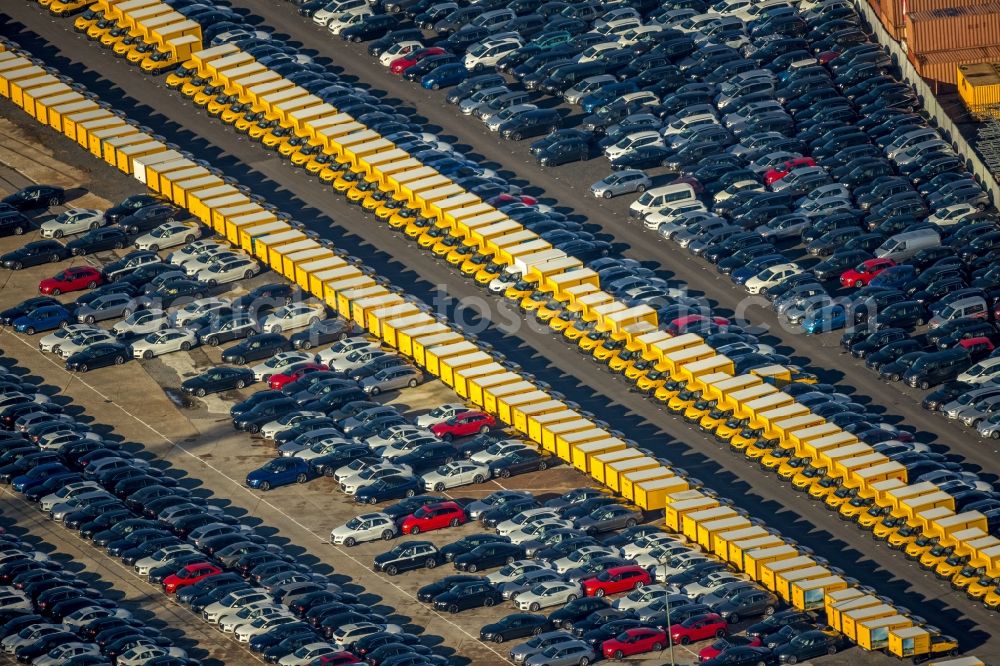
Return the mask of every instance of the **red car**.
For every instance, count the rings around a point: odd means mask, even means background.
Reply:
[[[424,505],[414,513],[405,518],[401,526],[401,533],[409,535],[415,535],[420,533],[448,527],[456,527],[468,521],[466,513],[457,503],[450,501]]]
[[[724,317],[718,316],[707,317],[703,315],[694,314],[680,317],[674,320],[668,325],[667,330],[671,335],[679,335],[685,332],[687,328],[702,323],[710,321],[719,326],[726,326],[730,324],[730,320]]]
[[[174,593],[181,588],[194,584],[208,577],[222,573],[222,569],[213,564],[206,562],[186,565],[176,573],[166,577],[163,582],[163,586],[165,593],[170,594]]]
[[[760,647],[762,643],[759,637],[751,639],[741,636],[726,636],[715,641],[707,647],[701,649],[698,654],[699,661],[703,662],[715,658],[727,650],[734,647]]]
[[[447,441],[457,438],[486,432],[497,423],[495,418],[491,415],[481,411],[473,410],[459,413],[446,421],[433,425],[431,430],[436,436]]]
[[[496,196],[489,200],[488,203],[493,206],[498,207],[509,204],[516,203],[522,203],[529,206],[533,206],[537,205],[538,201],[536,198],[528,195],[513,195],[504,193]]]
[[[583,581],[584,593],[588,596],[602,597],[608,594],[613,594],[631,590],[651,583],[650,573],[643,567],[636,565],[626,565],[617,567],[612,567],[594,577]]]
[[[286,385],[301,378],[307,374],[319,371],[325,371],[329,369],[326,365],[318,363],[307,363],[288,372],[272,375],[269,380],[269,388],[275,390],[279,390]]]
[[[817,55],[817,59],[820,65],[824,65],[828,64],[839,56],[840,52],[830,50],[832,51],[825,51]]]
[[[672,641],[683,645],[711,638],[723,638],[728,635],[728,622],[716,613],[709,613],[689,618],[678,624],[671,625],[670,630]]]
[[[390,71],[395,74],[401,74],[408,68],[413,66],[425,58],[434,55],[440,55],[446,53],[445,49],[441,47],[429,47],[427,48],[419,49],[410,53],[403,57],[397,58],[390,63]]]
[[[880,273],[887,268],[897,265],[892,259],[886,258],[874,258],[865,261],[854,268],[843,272],[840,277],[840,282],[842,286],[859,288],[867,285]]]
[[[354,655],[348,652],[338,652],[333,654],[323,655],[310,662],[311,666],[348,666],[346,665],[361,663],[360,659]]]
[[[602,652],[605,658],[619,660],[624,657],[654,651],[661,651],[667,642],[667,636],[663,630],[640,627],[626,630],[614,638],[604,641],[602,645]]]
[[[100,271],[92,267],[86,266],[78,266],[65,269],[53,277],[41,280],[39,284],[39,293],[51,295],[86,289],[92,289],[104,283],[103,277]]]
[[[764,178],[765,184],[769,185],[783,178],[796,169],[800,168],[816,166],[815,160],[810,157],[799,157],[785,162],[781,165],[766,172]]]

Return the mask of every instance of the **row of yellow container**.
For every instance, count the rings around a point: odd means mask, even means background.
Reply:
[[[779,535],[712,496],[690,487],[688,481],[575,409],[501,364],[490,354],[332,250],[279,219],[247,195],[209,174],[192,171],[201,168],[152,139],[146,139],[140,155],[115,139],[97,140],[101,150],[93,151],[121,170],[141,176],[148,187],[186,208],[206,225],[225,230],[227,239],[320,298],[342,316],[352,320],[450,386],[464,399],[494,414],[517,431],[643,509],[665,511],[665,526],[757,580],[800,609],[822,609],[828,594],[858,587],[840,572],[812,558]],[[58,111],[60,122],[47,124],[69,135],[70,122],[77,133],[76,120]],[[0,91],[9,96],[11,81],[2,65],[10,59],[4,56],[0,61]],[[30,96],[30,86],[22,88],[21,101]],[[882,638],[869,644],[868,649],[882,647]],[[240,220],[247,215],[256,216],[253,221]],[[38,109],[37,98],[31,108]]]

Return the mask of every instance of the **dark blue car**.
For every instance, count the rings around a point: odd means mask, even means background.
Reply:
[[[913,266],[909,264],[902,264],[885,269],[868,284],[873,287],[883,287],[893,289],[901,289],[917,276],[917,269]]]
[[[375,504],[387,500],[414,496],[423,490],[422,480],[417,477],[410,475],[392,475],[381,479],[375,483],[360,487],[355,496],[356,501],[360,503]]]
[[[70,472],[61,462],[53,462],[41,464],[33,468],[25,474],[13,478],[12,482],[12,486],[15,491],[24,493],[34,487],[43,483],[53,476]]]
[[[247,475],[246,482],[247,486],[265,491],[277,487],[294,483],[304,483],[317,476],[312,466],[306,461],[297,457],[282,457],[271,460],[261,467],[252,471]]]
[[[448,87],[456,85],[464,81],[468,76],[468,71],[463,63],[450,63],[439,66],[421,78],[421,84],[423,88],[436,90],[444,87]]]
[[[64,307],[60,305],[48,305],[37,308],[25,315],[17,318],[12,322],[16,331],[30,335],[40,331],[54,330],[70,320],[70,312]]]

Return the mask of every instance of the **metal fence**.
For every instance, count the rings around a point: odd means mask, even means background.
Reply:
[[[973,147],[965,138],[936,98],[931,88],[916,71],[902,45],[890,36],[879,20],[875,11],[866,0],[854,0],[857,11],[870,26],[881,45],[887,49],[900,70],[905,81],[913,87],[931,120],[957,153],[965,160],[966,166],[989,195],[994,205],[1000,205],[1000,185],[993,173]]]

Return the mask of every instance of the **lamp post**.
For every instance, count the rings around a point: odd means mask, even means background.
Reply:
[[[671,606],[669,600],[669,591],[667,578],[668,564],[668,559],[663,560],[664,572],[664,584],[666,623],[665,632],[669,653],[669,660],[670,666],[676,666],[674,656],[671,631],[670,632],[671,622]],[[666,509],[664,509],[664,524],[666,524]]]

